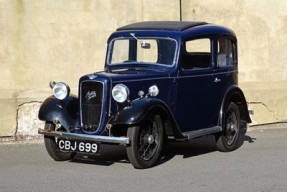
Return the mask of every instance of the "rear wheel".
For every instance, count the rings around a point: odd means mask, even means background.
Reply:
[[[128,128],[127,136],[129,137],[131,141],[130,145],[126,147],[127,155],[129,160],[135,168],[142,169],[152,167],[156,162],[160,156],[163,144],[163,129],[161,117],[157,114],[152,113],[147,116],[141,125],[133,127]]]
[[[55,137],[48,136],[44,136],[44,141],[46,149],[49,155],[56,161],[66,161],[72,159],[75,155],[75,153],[68,152],[60,150],[57,145]],[[48,130],[55,130],[55,126],[53,123],[47,122],[45,124],[45,129]]]
[[[216,135],[216,144],[219,151],[227,152],[228,151],[232,151],[238,148],[239,143],[240,125],[240,113],[238,107],[235,103],[231,102],[227,108],[224,114],[223,121],[222,125],[223,131],[217,134]]]

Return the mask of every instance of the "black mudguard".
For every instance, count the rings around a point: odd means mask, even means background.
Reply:
[[[142,99],[137,99],[133,101],[117,113],[117,114],[114,120],[114,124],[126,124],[131,125],[140,123],[147,113],[153,109],[158,107],[162,109],[166,110],[162,101],[158,99],[150,98],[146,98]]]
[[[51,122],[56,120],[60,122],[65,128],[71,127],[75,127],[79,126],[79,119],[78,98],[71,96],[70,96],[63,100],[59,100],[57,99],[53,96],[51,96],[44,101],[41,106],[38,114],[38,118],[43,121],[46,121]]]
[[[222,117],[223,113],[230,102],[234,102],[235,103],[239,106],[240,114],[242,120],[248,123],[250,123],[252,122],[250,117],[249,114],[247,103],[243,92],[240,88],[236,86],[231,86],[227,91],[223,100],[221,107],[220,117],[219,124],[220,126],[222,122]]]
[[[185,139],[185,138],[180,131],[173,115],[171,111],[167,105],[161,100],[154,98],[140,98],[142,99],[138,99],[131,101],[128,105],[118,112],[114,119],[113,124],[116,125],[139,125],[149,112],[153,111],[157,111],[165,118],[170,121],[171,125],[171,127],[170,128],[166,128],[166,131],[171,132],[175,137],[176,138],[181,139]]]

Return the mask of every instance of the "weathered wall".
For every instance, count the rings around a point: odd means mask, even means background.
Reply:
[[[287,40],[286,36],[287,28],[287,1],[273,0],[272,2],[268,0],[250,0],[246,1],[238,0],[233,0],[229,1],[223,0],[204,0],[183,0],[182,3],[184,8],[182,14],[184,20],[202,20],[227,26],[235,31],[237,35],[239,48],[239,74],[240,86],[243,88],[248,101],[250,102],[249,106],[255,113],[253,117],[253,123],[266,123],[279,121],[283,121],[287,119],[287,113],[285,109],[287,108],[287,59],[286,48]]]
[[[105,1],[97,0],[76,0],[72,1],[60,0],[0,0],[0,66],[1,70],[0,87],[0,136],[14,135],[17,128],[18,133],[24,134],[25,130],[29,131],[31,126],[39,126],[39,122],[35,122],[35,108],[39,107],[39,102],[52,93],[48,88],[48,84],[50,80],[61,81],[67,82],[76,91],[79,77],[87,73],[102,70],[104,62],[106,49],[106,41],[111,32],[123,25],[137,21],[148,20],[179,20],[179,3],[175,1],[151,0],[134,1],[126,0],[109,0]],[[30,114],[30,109],[33,109]]]
[[[13,135],[16,131],[20,134],[27,132],[34,134],[36,126],[42,126],[35,116],[41,101],[50,94],[47,83],[51,80],[68,82],[76,94],[78,80],[81,75],[103,69],[106,47],[106,38],[118,27],[129,23],[146,20],[179,20],[180,16],[179,0],[139,0],[135,1],[125,0],[76,0],[72,1],[60,0],[0,0],[0,66],[1,70],[0,87],[0,136],[6,136]],[[237,0],[226,1],[222,0],[182,0],[182,20],[202,20],[227,26],[235,31],[238,37],[239,45],[240,83],[245,90],[248,100],[256,103],[250,104],[251,108],[255,110],[255,122],[262,123],[287,119],[287,115],[282,108],[286,108],[287,102],[285,97],[286,93],[287,57],[285,53],[285,45],[287,40],[284,38],[287,31],[287,2],[276,0],[271,2],[267,0],[251,0],[247,1]],[[262,82],[268,82],[262,86]],[[279,84],[275,88],[274,84]],[[269,118],[272,114],[274,118]]]
[[[21,90],[43,88],[51,79],[67,81],[73,86],[77,86],[78,78],[84,73],[102,69],[106,50],[106,40],[110,34],[118,27],[128,23],[144,20],[165,19],[165,20],[176,19],[177,11],[177,4],[173,3],[164,3],[164,1],[142,1],[137,2],[126,0],[111,0],[107,1],[93,0],[77,0],[73,1],[59,0],[46,0],[42,1],[34,0],[2,0],[0,3],[0,32],[1,50],[0,55],[1,61],[0,65],[4,68],[0,82],[1,89],[12,89]],[[148,11],[148,15],[143,13]],[[167,10],[175,10],[170,12]]]
[[[287,80],[287,55],[285,46],[287,42],[286,36],[287,28],[287,1],[274,0],[271,2],[268,0],[247,0],[249,1],[235,0],[228,1],[222,0],[207,0],[203,1],[199,0],[185,0],[183,3],[183,20],[204,20],[213,23],[225,25],[234,30],[238,37],[240,70],[240,78],[241,82],[266,82]]]

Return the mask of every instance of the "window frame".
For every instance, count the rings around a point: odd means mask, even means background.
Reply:
[[[236,68],[238,64],[237,55],[237,45],[236,41],[235,41],[231,38],[227,36],[221,36],[216,39],[215,46],[215,64],[216,68],[222,69],[231,68]],[[219,50],[220,52],[219,47],[219,40],[221,39],[227,40],[231,43],[231,47],[232,59],[231,65],[219,66],[218,60]]]
[[[174,42],[175,43],[175,47],[173,56],[173,60],[171,64],[159,63],[153,63],[147,65],[154,65],[166,67],[170,68],[175,66],[177,62],[178,58],[179,43],[178,42],[175,38],[166,37],[154,36],[137,36],[137,38],[141,40],[142,39],[161,40],[169,40]],[[125,64],[121,63],[112,63],[112,59],[114,48],[114,42],[118,40],[132,40],[135,38],[131,37],[116,37],[118,38],[114,38],[109,42],[107,51],[108,51],[107,57],[106,60],[106,64],[111,67],[113,66],[126,65],[130,65],[126,63]],[[136,62],[138,64],[146,64],[148,63],[144,63]],[[159,49],[158,50],[159,52]]]
[[[213,37],[209,36],[202,36],[200,37],[187,38],[183,41],[182,46],[182,48],[180,60],[180,68],[184,71],[196,71],[209,70],[213,69],[215,65],[214,62],[214,42],[215,42]],[[209,51],[210,59],[209,65],[208,67],[196,68],[190,67],[192,68],[186,68],[182,65],[184,65],[183,57],[187,54],[191,53],[193,52],[187,52],[186,45],[186,43],[192,41],[201,40],[203,39],[207,39],[209,40],[209,44],[210,52]],[[196,51],[193,53],[197,53]],[[198,53],[200,53],[199,51]]]

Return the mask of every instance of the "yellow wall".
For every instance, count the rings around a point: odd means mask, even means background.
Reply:
[[[39,125],[36,121],[35,113],[29,113],[31,103],[33,109],[51,93],[47,83],[51,80],[67,82],[73,89],[76,94],[78,80],[81,75],[103,69],[106,49],[106,40],[111,33],[120,26],[134,22],[148,20],[180,20],[180,0],[138,0],[134,1],[128,0],[75,0],[71,1],[63,0],[0,0],[0,67],[1,71],[0,86],[0,136],[12,135],[24,127],[28,127],[29,122],[33,122],[35,126]],[[271,109],[273,118],[267,120],[264,116],[271,116],[262,104],[250,104],[251,108],[255,110],[255,123],[263,123],[287,119],[287,115],[282,107],[286,108],[287,102],[285,98],[286,92],[287,60],[285,52],[287,25],[287,2],[276,0],[271,1],[265,0],[251,0],[247,1],[237,0],[204,0],[182,0],[182,20],[201,20],[226,26],[234,30],[238,37],[240,73],[239,78],[249,101],[256,102],[262,102]],[[26,121],[19,121],[20,114]],[[259,86],[261,91],[256,91]]]
[[[285,46],[287,42],[286,38],[287,26],[287,1],[273,0],[250,0],[246,1],[238,0],[233,0],[229,1],[223,0],[204,0],[206,1],[198,0],[186,0],[182,2],[184,6],[183,15],[184,20],[204,20],[213,23],[225,25],[234,30],[238,38],[240,70],[240,78],[241,82],[258,82],[281,81],[287,79],[287,55]]]
[[[273,0],[250,0],[246,1],[238,0],[232,0],[228,1],[224,0],[182,0],[183,10],[182,14],[184,20],[201,20],[213,23],[224,25],[234,30],[238,38],[239,64],[239,83],[250,103],[248,107],[256,113],[252,116],[253,124],[258,124],[285,121],[287,120],[287,57],[286,50],[287,40],[286,36],[287,32],[287,1]]]

